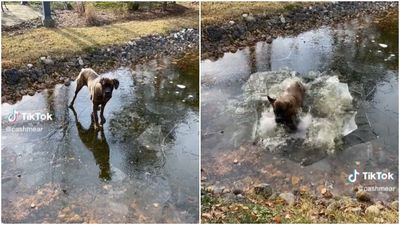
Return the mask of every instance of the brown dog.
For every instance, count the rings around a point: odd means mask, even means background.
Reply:
[[[299,81],[295,81],[290,83],[283,94],[275,99],[267,96],[269,101],[272,105],[275,116],[275,122],[280,123],[286,124],[290,128],[295,130],[297,122],[297,115],[303,105],[304,98],[305,94],[305,89],[303,84]]]
[[[83,86],[88,86],[90,94],[90,98],[93,103],[93,107],[92,118],[94,121],[94,128],[97,129],[99,128],[98,117],[97,112],[99,109],[99,105],[101,108],[100,114],[101,120],[101,125],[107,122],[103,115],[105,106],[112,96],[113,88],[117,89],[119,85],[119,81],[116,79],[111,79],[99,76],[95,71],[89,68],[84,68],[86,69],[82,69],[76,80],[77,85],[74,97],[72,101],[68,107],[72,108],[77,95]]]

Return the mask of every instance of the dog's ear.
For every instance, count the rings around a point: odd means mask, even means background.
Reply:
[[[267,96],[268,99],[271,104],[272,106],[276,100],[277,99],[272,98],[269,96]]]
[[[118,89],[119,85],[119,81],[116,79],[111,80],[113,81],[114,88],[117,89]]]

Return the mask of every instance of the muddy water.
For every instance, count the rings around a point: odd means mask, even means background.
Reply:
[[[198,221],[198,131],[199,127],[198,106],[198,64],[195,56],[193,60],[164,58],[130,68],[121,68],[103,75],[119,79],[120,85],[105,108],[106,121],[103,131],[96,132],[91,125],[91,104],[87,88],[83,88],[76,99],[73,111],[67,107],[73,96],[76,85],[74,81],[70,86],[57,85],[53,90],[46,90],[33,96],[26,96],[19,102],[13,105],[2,104],[3,119],[15,110],[20,113],[15,122],[10,123],[4,119],[2,131],[2,222],[54,223],[67,222],[116,223],[161,222],[192,223]],[[52,121],[22,121],[22,113],[38,113],[52,114]],[[26,129],[37,128],[42,130],[18,132],[14,129],[22,127]]]
[[[323,27],[300,34],[294,37],[279,37],[270,44],[261,42],[233,53],[226,53],[218,61],[202,60],[202,169],[208,183],[232,189],[237,188],[246,190],[258,183],[269,183],[279,192],[302,188],[306,188],[316,192],[323,187],[328,187],[335,194],[344,194],[353,195],[352,189],[359,185],[378,187],[395,187],[394,191],[375,191],[370,193],[377,199],[390,200],[397,198],[398,166],[398,32],[397,21],[384,20],[385,25],[370,18],[364,18],[330,27]],[[269,104],[264,104],[263,108],[241,109],[232,110],[232,107],[245,100],[244,86],[255,72],[276,71],[282,70],[296,71],[303,80],[308,80],[318,72],[338,76],[340,82],[346,84],[353,99],[356,129],[340,139],[341,143],[330,154],[324,149],[317,149],[300,154],[297,150],[280,152],[271,152],[255,141],[253,135],[253,129],[258,116]],[[365,180],[359,177],[353,184],[346,179],[356,169],[360,172],[391,172],[395,174],[394,180]]]

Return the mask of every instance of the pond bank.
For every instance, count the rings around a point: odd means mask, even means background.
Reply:
[[[137,39],[133,39],[122,45],[116,45],[99,48],[92,48],[87,50],[87,53],[77,55],[73,57],[59,58],[55,59],[50,56],[40,58],[37,63],[28,64],[20,68],[4,69],[2,72],[2,103],[6,102],[12,104],[18,101],[25,95],[34,95],[36,91],[40,91],[46,88],[50,88],[59,83],[63,83],[68,86],[72,80],[74,80],[82,68],[86,67],[90,67],[100,73],[122,66],[127,66],[142,63],[151,59],[155,59],[164,56],[183,56],[188,52],[192,52],[198,49],[198,29],[187,28],[172,32],[166,35],[151,35]]]
[[[390,203],[386,204],[379,201],[375,202],[365,199],[365,200],[339,196],[333,196],[328,190],[321,196],[310,195],[306,188],[298,190],[293,193],[286,192],[282,193],[274,192],[266,185],[245,193],[235,193],[225,192],[222,194],[214,194],[212,189],[203,187],[201,200],[202,204],[202,222],[205,223],[398,223],[398,201],[394,201]]]
[[[211,25],[202,27],[202,59],[217,59],[223,56],[224,52],[234,52],[247,46],[252,45],[259,41],[264,41],[270,43],[279,36],[289,36],[298,34],[308,30],[322,26],[329,26],[355,18],[367,15],[377,16],[392,15],[397,18],[397,14],[398,2],[340,2],[338,3],[320,3],[305,7],[295,7],[282,13],[261,14],[253,15],[250,13],[245,13],[239,18],[216,25]]]

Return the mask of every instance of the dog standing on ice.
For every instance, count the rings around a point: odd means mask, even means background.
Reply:
[[[77,95],[83,86],[88,86],[90,94],[90,98],[93,104],[92,120],[94,120],[94,128],[97,129],[104,124],[106,120],[103,115],[105,106],[110,99],[111,99],[113,90],[118,88],[120,82],[116,79],[112,79],[100,76],[92,69],[88,68],[83,68],[79,74],[76,80],[76,84],[77,84],[75,93],[74,97],[69,106],[71,108],[72,108]],[[100,108],[101,125],[99,125],[98,119],[98,115],[97,113]]]

